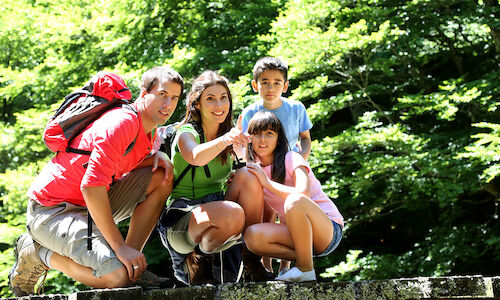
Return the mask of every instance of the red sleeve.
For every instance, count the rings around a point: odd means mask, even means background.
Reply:
[[[92,125],[93,133],[93,148],[86,171],[82,179],[80,187],[93,186],[105,186],[109,187],[117,170],[119,164],[124,155],[127,148],[134,140],[137,136],[140,124],[138,118],[125,110],[117,109],[107,113],[100,118]]]

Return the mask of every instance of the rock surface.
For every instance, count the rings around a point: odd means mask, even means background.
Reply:
[[[286,284],[282,282],[224,284],[216,286],[207,285],[203,286],[186,287],[174,289],[164,289],[144,290],[139,287],[124,288],[107,290],[103,289],[77,292],[69,295],[62,295],[58,294],[23,297],[18,299],[49,300],[149,300],[172,299],[250,299],[258,300],[271,299],[361,299],[365,300],[378,299],[429,299],[500,298],[500,277],[485,277],[479,275],[475,276],[433,277],[404,278],[400,279],[346,282],[316,283],[304,283]],[[6,299],[17,299],[15,298],[2,298]]]

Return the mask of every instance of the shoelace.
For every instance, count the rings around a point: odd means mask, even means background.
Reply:
[[[46,269],[45,268],[44,273],[42,280],[38,286],[37,289],[36,294],[40,295],[41,294],[44,294],[44,285],[46,277],[48,273],[48,270]],[[41,289],[41,293],[40,293],[40,289]]]
[[[48,271],[48,269],[44,266],[39,266],[35,268],[34,268],[32,272],[30,274],[26,282],[27,284],[35,286],[38,280],[43,273],[43,278],[35,292],[36,294],[40,294],[40,289],[44,294],[44,285]]]

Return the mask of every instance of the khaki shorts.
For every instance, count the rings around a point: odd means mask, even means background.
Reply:
[[[199,244],[193,241],[189,234],[189,221],[193,210],[205,203],[216,201],[224,201],[224,193],[214,193],[197,200],[202,203],[193,205],[189,205],[181,210],[185,213],[170,227],[166,231],[166,238],[170,246],[177,252],[184,255],[192,252]],[[237,237],[230,237],[229,240],[224,243],[211,253],[219,252],[229,248],[239,242],[239,236]],[[205,252],[200,246],[200,250],[208,254],[212,254]]]
[[[184,214],[174,225],[167,230],[166,235],[168,241],[174,250],[181,254],[187,254],[193,251],[198,244],[190,238],[188,227],[190,218],[192,214],[192,211],[189,211]],[[195,209],[202,204],[191,206],[191,210]]]
[[[77,263],[91,268],[95,277],[100,277],[110,273],[123,266],[95,224],[92,225],[92,250],[87,250],[88,211],[86,207],[80,206],[65,202],[52,206],[43,206],[34,201],[29,199],[27,211],[27,228],[32,238],[45,247],[61,255],[68,257]],[[150,167],[132,171],[124,177],[114,183],[108,193],[114,220],[116,224],[131,216],[137,205],[146,199],[146,190],[151,180],[153,174]]]

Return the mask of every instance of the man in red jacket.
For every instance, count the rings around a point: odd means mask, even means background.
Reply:
[[[115,108],[103,114],[71,142],[70,147],[91,151],[91,156],[61,151],[45,166],[28,191],[27,225],[28,233],[19,236],[15,248],[16,262],[9,275],[9,286],[16,296],[33,295],[35,285],[40,277],[49,269],[55,269],[82,283],[95,288],[109,288],[129,286],[133,283],[145,284],[153,278],[159,284],[158,278],[146,271],[147,264],[142,250],[157,221],[165,202],[172,190],[172,166],[165,154],[159,152],[153,156],[149,156],[156,136],[156,127],[165,123],[175,110],[184,86],[182,77],[171,68],[157,67],[143,73],[140,96],[132,105],[137,112],[123,107]],[[131,216],[128,234],[124,240],[116,224]],[[90,245],[88,244],[88,212],[92,218],[93,222]],[[126,148],[134,141],[134,146],[129,153]]]

